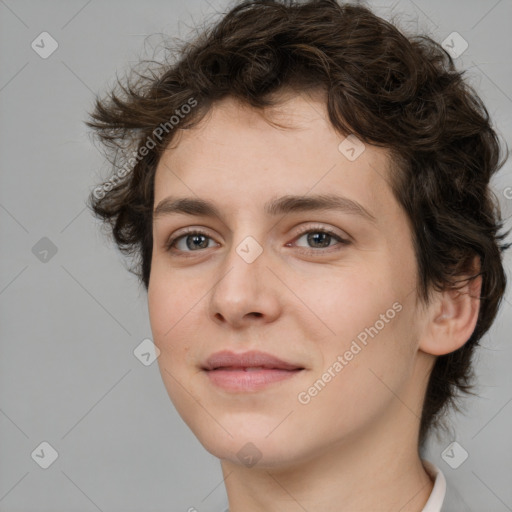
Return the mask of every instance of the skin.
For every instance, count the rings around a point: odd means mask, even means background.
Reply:
[[[154,242],[147,304],[155,343],[161,351],[158,361],[164,384],[176,409],[206,449],[221,460],[231,512],[346,511],[421,511],[433,487],[418,455],[418,432],[424,393],[436,355],[453,351],[469,339],[478,315],[478,303],[467,294],[436,293],[428,307],[418,299],[416,263],[409,220],[394,197],[389,184],[389,166],[393,164],[387,150],[366,144],[364,152],[352,162],[337,149],[346,136],[336,132],[329,122],[322,95],[297,95],[284,93],[278,107],[267,113],[272,120],[287,124],[286,130],[270,125],[259,112],[230,98],[218,102],[198,126],[182,132],[161,158],[155,176],[155,207],[168,196],[201,198],[215,203],[222,218],[167,213],[154,217]],[[256,392],[228,392],[211,384],[201,366],[208,356],[220,350],[261,350],[305,368],[300,374]],[[305,196],[334,193],[358,202],[376,218],[373,222],[351,211],[299,211],[276,216],[267,215],[262,208],[266,201],[289,194]],[[373,325],[397,302],[402,308],[307,404],[300,403],[297,396],[310,388],[365,329]],[[184,236],[171,251],[165,248],[171,236],[180,236],[186,227],[200,228],[207,234],[203,248],[188,248]],[[235,250],[248,235],[254,238],[264,251],[249,264]],[[346,244],[333,237],[322,247],[299,232],[302,228],[313,233],[331,228]],[[262,457],[250,468],[236,454],[250,441]],[[478,281],[470,291],[478,294]]]

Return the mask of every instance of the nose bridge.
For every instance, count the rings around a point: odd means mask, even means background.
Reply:
[[[262,269],[266,259],[264,253],[263,247],[253,236],[246,236],[242,241],[232,246],[227,254],[223,273],[224,277],[220,280],[214,290],[218,292],[229,293],[232,301],[237,298],[240,300],[255,296],[258,292],[258,288],[262,283]]]
[[[248,235],[230,247],[222,266],[221,277],[212,290],[210,305],[212,315],[217,317],[221,315],[226,321],[234,323],[240,322],[247,314],[256,313],[271,318],[276,311],[277,303],[269,278],[269,273],[267,268],[268,258],[263,246],[255,237]]]

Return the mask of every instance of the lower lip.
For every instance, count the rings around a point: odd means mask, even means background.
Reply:
[[[239,391],[244,392],[257,391],[266,387],[271,384],[283,381],[293,377],[303,370],[264,369],[251,371],[237,370],[230,370],[218,369],[205,372],[212,383],[228,391]]]

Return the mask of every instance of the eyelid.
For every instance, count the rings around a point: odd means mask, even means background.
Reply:
[[[332,246],[328,246],[324,248],[310,248],[298,246],[303,253],[317,254],[330,252],[339,245],[349,245],[351,242],[351,238],[348,234],[343,235],[339,234],[332,228],[318,224],[303,226],[294,236],[292,244],[305,234],[312,232],[323,232],[337,239],[339,243]],[[167,239],[164,245],[165,250],[169,252],[177,252],[183,254],[191,255],[195,252],[202,253],[205,249],[194,251],[185,251],[175,250],[173,247],[178,240],[192,234],[202,235],[214,241],[216,239],[208,233],[207,229],[200,227],[191,226],[179,231]],[[290,247],[290,242],[284,245]]]
[[[177,234],[174,234],[167,238],[164,244],[165,250],[169,252],[173,250],[173,246],[179,239],[188,235],[195,234],[202,235],[215,241],[214,237],[204,228],[191,226],[189,227],[183,228],[183,230],[178,230]],[[187,252],[191,253],[196,251],[177,251],[182,253]]]
[[[334,228],[316,224],[317,225],[309,225],[302,227],[299,231],[295,236],[295,240],[296,239],[306,233],[320,231],[324,232],[338,238],[339,239],[344,242],[349,243],[351,237],[343,231],[343,234],[338,233]]]
[[[315,248],[309,247],[297,246],[300,252],[304,255],[317,257],[328,256],[341,250],[352,243],[351,238],[347,235],[346,237],[339,234],[333,229],[323,226],[307,226],[296,235],[291,243],[287,243],[286,246],[289,247],[293,244],[295,245],[296,241],[306,234],[311,233],[320,232],[328,234],[338,242],[333,245],[329,245],[326,247]]]

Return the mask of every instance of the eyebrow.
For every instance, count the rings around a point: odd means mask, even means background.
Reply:
[[[367,209],[357,202],[345,197],[333,194],[322,194],[309,196],[287,195],[267,201],[264,206],[264,210],[267,215],[275,216],[298,212],[306,212],[328,210],[335,210],[350,214],[355,214],[371,222],[376,223],[376,217]],[[221,218],[221,213],[213,203],[202,199],[189,197],[177,198],[170,196],[160,201],[153,212],[153,219],[165,215],[180,214]]]

